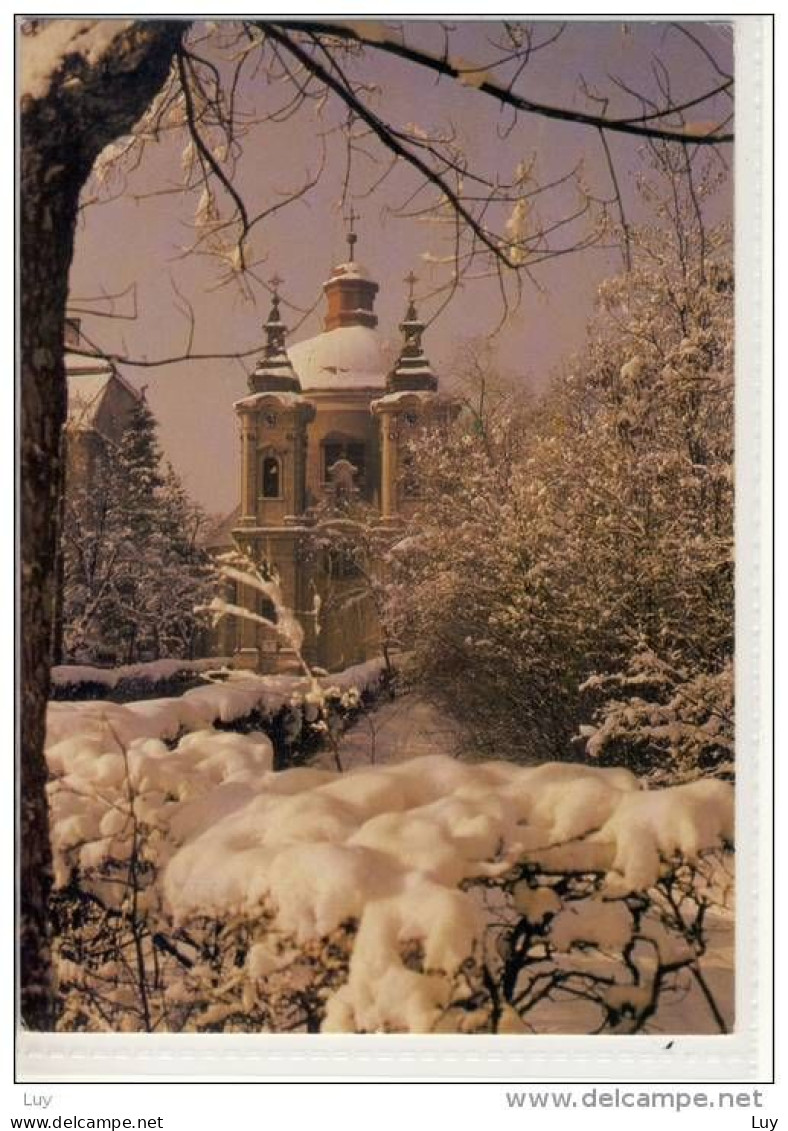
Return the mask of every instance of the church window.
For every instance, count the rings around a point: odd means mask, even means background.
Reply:
[[[263,457],[261,467],[261,493],[263,498],[276,499],[281,498],[281,464],[277,457],[269,455]]]
[[[356,469],[355,484],[363,484],[366,470],[366,447],[363,442],[339,440],[328,440],[323,443],[323,479],[326,483],[330,482],[331,477],[329,473],[332,466],[340,460],[348,460]]]

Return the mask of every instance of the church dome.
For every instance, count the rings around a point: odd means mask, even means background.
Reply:
[[[384,388],[392,360],[390,347],[374,328],[359,323],[327,330],[312,338],[292,346],[287,350],[290,361],[299,378],[303,392],[339,390],[367,390],[378,391]]]
[[[349,233],[347,237],[349,253],[347,260],[335,266],[323,287],[327,303],[323,333],[288,348],[289,359],[305,393],[324,391],[368,390],[374,394],[383,389],[393,360],[392,352],[376,329],[378,320],[373,308],[379,287],[368,269],[356,260],[354,254],[357,237],[353,225],[356,215],[351,212]]]

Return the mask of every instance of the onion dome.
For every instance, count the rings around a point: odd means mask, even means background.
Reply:
[[[413,291],[416,278],[412,271],[406,278],[409,288],[408,303],[404,319],[400,324],[403,340],[400,355],[387,380],[387,390],[391,392],[414,391],[436,391],[438,384],[438,380],[423,349],[422,338],[425,325],[420,319],[416,309]]]
[[[275,276],[271,281],[272,288],[272,303],[268,318],[263,327],[266,335],[266,342],[262,356],[249,380],[250,391],[254,393],[269,392],[281,392],[300,393],[301,389],[300,381],[293,368],[285,348],[286,326],[281,319],[279,304],[280,298],[277,288],[283,280]]]

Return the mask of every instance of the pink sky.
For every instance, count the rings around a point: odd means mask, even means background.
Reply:
[[[136,201],[135,196],[177,184],[184,138],[181,134],[149,148],[119,199],[82,210],[71,280],[72,306],[84,297],[116,293],[136,283],[138,317],[130,322],[83,316],[86,332],[105,349],[146,359],[182,353],[189,324],[178,308],[172,282],[193,306],[196,318],[195,352],[238,352],[258,343],[269,300],[262,287],[251,300],[231,286],[217,289],[218,270],[212,258],[182,254],[194,234],[189,230],[199,194],[174,193]],[[474,168],[505,177],[535,153],[539,178],[549,180],[583,160],[585,180],[595,189],[610,190],[603,153],[596,133],[577,125],[524,116],[505,139],[497,135],[506,119],[487,95],[369,50],[352,72],[380,88],[375,107],[391,121],[430,128],[452,124]],[[657,55],[669,71],[675,100],[691,98],[720,81],[700,51],[682,33],[661,22],[573,22],[556,44],[533,57],[518,90],[543,102],[593,109],[577,88],[580,74],[591,88],[610,92],[612,75],[649,94],[656,92],[650,64]],[[148,399],[159,420],[162,445],[193,496],[214,513],[231,509],[237,497],[237,438],[232,402],[246,391],[245,368],[229,358],[148,369],[124,367],[124,373],[136,386],[146,385]],[[582,345],[598,281],[620,269],[618,254],[595,250],[546,262],[538,271],[539,289],[527,283],[520,307],[495,338],[502,368],[533,388],[542,386],[557,363]],[[277,213],[257,229],[252,246],[264,280],[275,272],[284,277],[283,295],[304,310],[316,303],[332,265],[346,257],[345,226],[338,205],[344,167],[341,153],[335,151],[309,198]],[[355,202],[360,215],[358,255],[381,285],[377,306],[381,332],[396,341],[406,290],[402,279],[413,268],[420,277],[417,296],[434,281],[422,253],[439,250],[436,228],[421,221],[393,218],[389,211],[417,182],[408,170],[399,169],[373,197]],[[277,199],[276,193],[296,186],[318,158],[317,132],[338,122],[337,102],[329,102],[321,119],[308,109],[282,125],[262,124],[246,142],[236,181],[254,213]],[[489,336],[500,320],[501,307],[495,283],[481,279],[466,284],[424,337],[428,353],[444,384],[450,386],[453,364],[467,339]],[[631,219],[645,219],[634,192],[634,176],[643,169],[642,141],[620,136],[610,140]],[[478,63],[490,55],[484,39],[497,29],[491,24],[474,21],[460,24],[453,37],[452,53]],[[732,70],[732,38],[727,25],[688,24],[725,70]],[[282,100],[283,90],[261,72],[243,90],[249,105],[264,110]],[[408,40],[436,49],[440,41],[436,24],[408,24]],[[381,167],[363,158],[353,172],[352,190],[360,195]],[[290,339],[294,342],[320,331],[323,302]],[[556,218],[571,206],[559,189],[544,206]],[[724,190],[710,208],[713,217],[730,213],[730,193]],[[633,113],[634,102],[619,95],[609,112]],[[712,109],[721,115],[726,104],[719,98]],[[428,317],[435,305],[425,302],[421,311]],[[284,311],[291,327],[298,316]]]

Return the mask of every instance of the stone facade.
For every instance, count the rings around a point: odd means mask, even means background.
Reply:
[[[422,349],[423,328],[411,297],[400,329],[404,341],[394,365],[378,331],[374,303],[379,286],[354,258],[352,240],[349,261],[335,267],[323,288],[328,303],[323,333],[287,348],[276,289],[266,324],[266,349],[249,381],[249,394],[234,404],[239,423],[240,443],[239,505],[213,535],[211,549],[241,548],[262,571],[277,574],[284,602],[296,614],[305,632],[303,654],[310,664],[334,671],[369,658],[380,651],[380,629],[368,586],[352,561],[326,543],[325,530],[344,515],[395,540],[402,523],[418,505],[418,486],[408,474],[408,442],[419,429],[452,418],[457,406],[438,392],[438,382]],[[218,628],[217,651],[234,655],[236,665],[267,672],[286,670],[296,662],[275,633],[250,620],[226,617]],[[264,596],[246,585],[230,584],[225,596],[228,601],[269,617],[272,613]],[[380,559],[366,563],[379,576],[384,564]]]

